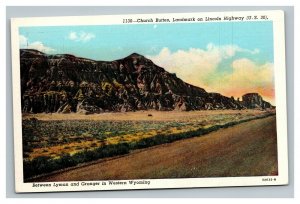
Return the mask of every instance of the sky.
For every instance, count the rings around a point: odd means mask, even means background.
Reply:
[[[264,99],[275,105],[273,66],[273,26],[271,20],[261,22],[235,22],[167,24],[102,25],[96,26],[55,26],[21,27],[19,31],[20,48],[27,48],[36,49],[48,54],[70,54],[91,59],[109,61],[123,58],[135,52],[145,56],[168,71],[175,74],[184,81],[203,88],[209,92],[217,92],[230,97],[240,98],[244,93],[256,92],[262,95]]]

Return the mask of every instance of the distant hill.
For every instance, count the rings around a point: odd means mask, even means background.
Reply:
[[[44,112],[48,113],[53,112],[66,113],[75,112],[88,114],[92,113],[146,110],[153,109],[163,111],[179,110],[183,111],[198,110],[231,109],[236,109],[255,108],[262,109],[273,108],[271,104],[263,100],[261,96],[256,93],[249,93],[242,96],[243,101],[237,101],[233,97],[229,98],[218,93],[208,93],[202,88],[194,86],[183,81],[174,74],[168,72],[163,68],[156,65],[150,60],[141,55],[134,53],[125,58],[112,61],[98,61],[82,58],[67,54],[53,55],[48,55],[36,50],[28,49],[20,49],[21,73],[21,83],[22,113],[39,113]]]

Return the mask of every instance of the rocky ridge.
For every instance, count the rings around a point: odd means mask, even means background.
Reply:
[[[22,108],[22,113],[51,113],[55,112],[62,113],[69,113],[74,112],[86,114],[108,112],[120,112],[144,110],[152,110],[167,111],[178,110],[182,111],[199,110],[232,109],[243,109],[250,108],[263,109],[274,108],[271,104],[263,100],[259,94],[255,93],[246,94],[242,97],[243,101],[236,100],[232,97],[227,97],[217,93],[208,93],[204,89],[194,86],[183,81],[174,74],[167,72],[163,68],[156,65],[150,60],[141,55],[134,53],[122,59],[111,61],[96,61],[88,59],[76,57],[68,54],[56,55],[48,55],[36,50],[28,49],[20,49],[21,75],[21,86]]]

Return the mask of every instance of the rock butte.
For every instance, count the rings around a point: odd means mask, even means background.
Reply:
[[[153,110],[166,111],[179,110],[183,111],[202,110],[243,109],[255,108],[264,110],[265,109],[274,108],[271,104],[267,102],[257,93],[249,93],[242,96],[242,101],[227,97],[217,93],[208,93],[202,88],[186,83],[173,74],[156,65],[150,60],[136,53],[131,54],[127,57],[113,61],[95,61],[66,54],[54,55],[48,55],[36,50],[28,49],[20,49],[22,113],[52,113],[56,112],[61,113],[69,113],[73,112],[86,114],[108,112],[121,112],[143,110]]]

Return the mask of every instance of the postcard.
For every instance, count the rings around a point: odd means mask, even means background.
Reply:
[[[245,11],[238,12],[179,13],[87,16],[16,18],[11,20],[13,91],[15,189],[17,193],[28,192],[83,191],[108,190],[179,188],[239,186],[288,185],[288,173],[285,59],[284,11]]]

